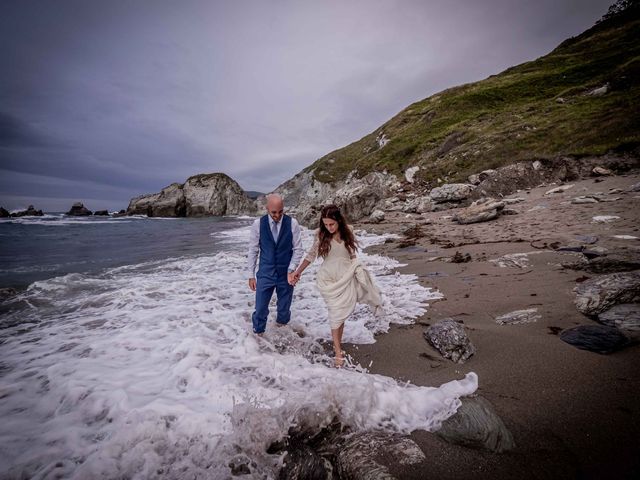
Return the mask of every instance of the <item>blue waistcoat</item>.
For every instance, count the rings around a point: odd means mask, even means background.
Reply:
[[[279,276],[286,276],[293,253],[293,238],[291,228],[291,217],[284,215],[281,220],[280,232],[277,243],[273,241],[268,215],[264,215],[260,221],[260,233],[259,244],[260,248],[259,265],[257,277],[264,276],[274,277]]]

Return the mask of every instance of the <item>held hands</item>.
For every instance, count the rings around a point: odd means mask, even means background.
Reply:
[[[291,272],[289,273],[288,274],[288,282],[291,286],[295,286],[296,285],[300,278],[300,273],[296,272]]]

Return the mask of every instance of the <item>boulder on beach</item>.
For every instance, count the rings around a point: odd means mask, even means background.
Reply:
[[[484,449],[498,453],[513,449],[516,445],[513,436],[488,400],[481,396],[460,397],[461,404],[456,413],[444,421],[441,428],[434,433],[440,437],[451,443],[467,447]]]
[[[414,441],[403,435],[381,432],[353,433],[346,438],[336,454],[336,461],[339,478],[354,480],[392,480],[396,478],[389,472],[389,467],[405,466],[420,463],[426,460],[424,453]]]
[[[456,184],[445,184],[439,187],[434,188],[430,191],[429,195],[432,201],[437,203],[450,202],[455,202],[467,199],[476,187],[471,184],[458,183]]]
[[[72,216],[87,216],[92,215],[92,212],[85,207],[82,202],[77,202],[73,204],[71,208],[66,214]]]
[[[424,335],[425,339],[445,357],[457,363],[463,363],[471,357],[475,352],[475,348],[468,336],[462,323],[457,322],[451,318],[445,318],[437,322],[425,330]]]
[[[605,325],[581,325],[563,330],[559,335],[561,340],[578,348],[602,354],[609,354],[625,347],[633,342],[617,328]]]
[[[459,224],[466,224],[477,223],[492,220],[498,217],[501,211],[504,209],[505,203],[501,201],[486,201],[488,202],[473,205],[456,212],[451,219]]]
[[[610,326],[625,330],[636,331],[640,331],[640,303],[631,303],[629,304],[618,304],[598,315],[598,322]]]
[[[373,223],[378,223],[382,222],[385,218],[385,213],[381,210],[374,210],[369,217],[369,221]]]
[[[601,276],[587,280],[577,285],[574,289],[576,296],[575,303],[578,310],[582,313],[588,316],[595,316],[608,310],[616,304],[640,302],[640,271],[635,271],[631,272],[619,272]]]

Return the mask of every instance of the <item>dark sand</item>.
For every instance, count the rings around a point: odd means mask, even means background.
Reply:
[[[581,254],[535,248],[558,240],[562,245],[578,245],[577,235],[596,235],[599,241],[593,245],[613,249],[640,249],[640,240],[616,239],[612,235],[640,235],[640,192],[606,195],[620,200],[593,204],[572,204],[568,202],[576,196],[628,187],[640,180],[640,175],[606,177],[601,183],[590,179],[573,182],[574,187],[561,194],[544,195],[553,185],[526,190],[508,197],[525,197],[525,201],[508,207],[520,213],[480,224],[458,225],[447,218],[454,210],[416,215],[392,212],[382,224],[358,224],[367,231],[399,233],[426,218],[433,223],[422,226],[426,236],[418,240],[416,247],[399,248],[399,241],[371,248],[367,251],[388,255],[407,265],[399,271],[416,274],[424,286],[439,290],[446,298],[431,303],[426,314],[409,326],[394,326],[373,345],[346,345],[346,349],[362,366],[372,364],[369,370],[418,385],[437,386],[474,370],[479,376],[478,393],[489,400],[515,437],[516,450],[499,454],[452,445],[429,433],[417,431],[411,435],[427,456],[426,463],[393,471],[400,478],[546,478],[640,478],[640,344],[606,355],[580,350],[561,341],[557,333],[561,329],[594,322],[577,311],[573,302],[576,279],[594,274],[560,268],[560,263],[577,259]],[[462,365],[444,359],[422,336],[427,325],[446,317],[462,319],[478,352]],[[542,318],[533,323],[497,325],[495,316],[524,308],[537,308]],[[539,252],[528,256],[529,266],[501,267],[490,261],[506,253]],[[453,263],[432,257],[452,257],[456,251],[472,255],[471,263]],[[593,215],[616,215],[621,218],[609,223],[592,223]],[[538,204],[546,207],[528,212]]]

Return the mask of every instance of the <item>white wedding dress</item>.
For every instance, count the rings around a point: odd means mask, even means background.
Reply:
[[[382,307],[382,301],[381,294],[370,273],[356,256],[350,254],[344,243],[333,238],[331,242],[331,247],[317,273],[316,284],[325,301],[328,310],[330,327],[337,330],[354,311],[357,303],[365,303],[373,308],[374,314],[378,314]],[[304,259],[312,263],[317,257],[319,242],[319,230],[316,230],[314,243]]]

